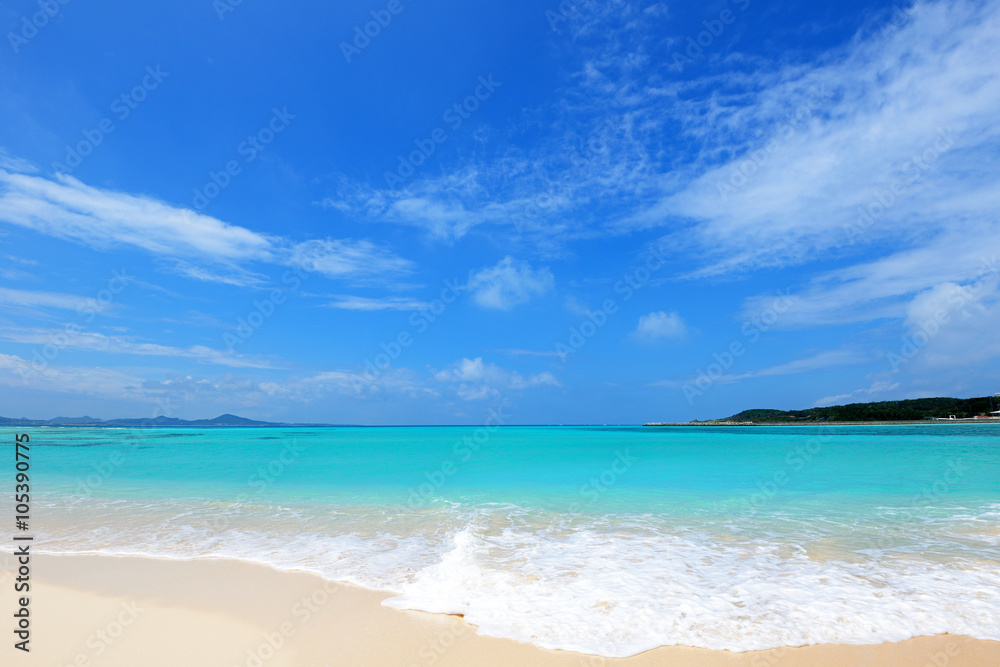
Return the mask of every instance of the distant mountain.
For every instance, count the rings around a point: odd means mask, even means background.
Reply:
[[[288,424],[253,420],[229,414],[224,414],[212,419],[188,420],[166,417],[101,420],[87,416],[70,418],[60,417],[48,420],[37,420],[0,417],[0,425],[27,426],[90,426],[109,427],[132,426],[170,426],[225,427],[248,426],[256,427],[287,426]]]
[[[800,410],[785,411],[772,409],[755,409],[745,410],[721,421],[734,422],[783,423],[796,422],[887,421],[915,421],[940,417],[946,418],[953,415],[957,418],[970,418],[1000,409],[1000,401],[993,397],[961,398],[940,397],[892,401],[858,403]]]

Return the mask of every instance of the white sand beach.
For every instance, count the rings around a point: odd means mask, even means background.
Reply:
[[[15,650],[9,633],[3,664],[52,667],[176,667],[331,667],[506,666],[511,665],[596,667],[601,666],[643,667],[658,665],[705,667],[816,667],[852,665],[906,667],[977,667],[1000,664],[1000,642],[946,635],[873,645],[820,645],[739,653],[684,647],[664,647],[622,660],[545,649],[509,640],[481,636],[459,617],[396,610],[379,604],[391,594],[333,582],[307,572],[285,572],[251,562],[216,558],[179,560],[126,556],[41,554],[32,557],[30,654]],[[12,590],[13,558],[8,554],[0,558],[0,579],[8,593],[0,597],[0,611],[9,619],[16,603]]]

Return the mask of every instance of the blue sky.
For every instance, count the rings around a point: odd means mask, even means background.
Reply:
[[[802,408],[818,404],[1000,392],[998,117],[1000,106],[1000,3],[769,3],[753,0],[682,4],[566,1],[549,3],[367,2],[280,4],[199,0],[111,7],[20,1],[0,4],[0,416],[204,417],[230,412],[258,419],[369,424],[481,423],[499,407],[507,423],[621,423],[720,417],[751,407]]]

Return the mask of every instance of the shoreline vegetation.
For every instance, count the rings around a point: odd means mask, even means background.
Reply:
[[[666,645],[628,658],[605,658],[482,635],[460,616],[398,610],[381,604],[393,594],[328,580],[310,572],[281,570],[255,562],[223,558],[170,559],[141,556],[48,553],[35,555],[40,566],[32,584],[44,621],[33,638],[25,665],[98,664],[108,667],[171,667],[180,664],[288,667],[303,665],[433,665],[439,667],[520,665],[546,667],[686,665],[692,667],[749,667],[762,664],[790,667],[831,667],[850,664],[911,665],[935,664],[962,667],[1000,663],[1000,642],[947,634],[874,644],[821,644],[740,652]],[[12,576],[16,564],[11,554],[0,555],[0,581]]]
[[[726,418],[702,421],[678,422],[648,422],[643,426],[736,426],[817,425],[912,425],[968,423],[1000,423],[1000,415],[990,414],[1000,408],[1000,394],[991,397],[957,398],[944,397],[848,404],[799,410],[749,409]]]

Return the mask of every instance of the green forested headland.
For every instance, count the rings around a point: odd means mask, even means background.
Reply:
[[[905,421],[954,416],[958,418],[968,418],[1000,409],[1000,400],[989,397],[965,398],[953,398],[939,397],[892,401],[861,403],[787,411],[771,409],[749,409],[729,417],[724,421],[745,422],[812,422],[835,421]]]

